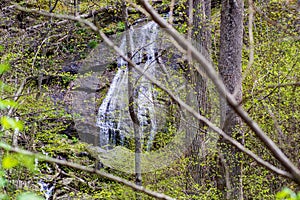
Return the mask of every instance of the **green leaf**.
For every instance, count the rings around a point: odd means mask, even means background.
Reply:
[[[297,195],[296,199],[299,200],[300,200],[300,192],[298,192]]]
[[[12,91],[12,87],[7,85],[1,81],[0,82],[0,88],[1,88],[0,92],[2,93],[4,91]]]
[[[2,188],[6,186],[7,182],[7,181],[4,177],[0,177],[0,188]],[[1,198],[0,197],[0,199],[1,199]]]
[[[4,63],[0,64],[0,74],[2,74],[8,70],[9,70],[10,66],[8,63]]]
[[[2,45],[0,45],[0,52],[4,51],[4,46]]]
[[[6,129],[14,129],[23,130],[23,123],[22,121],[13,119],[6,116],[3,116],[0,121],[1,121],[2,126]]]
[[[25,192],[27,193],[23,193],[17,196],[17,200],[44,200],[44,198],[41,198],[43,197],[37,195],[37,194],[30,192]]]
[[[94,40],[92,40],[88,43],[88,47],[93,48],[95,48],[98,44],[98,42]]]
[[[0,193],[0,200],[9,200],[9,198],[6,194]]]
[[[18,163],[19,163],[14,154],[10,154],[6,156],[2,159],[2,167],[5,169],[10,169],[18,165]]]
[[[0,109],[3,109],[11,107],[16,107],[17,105],[18,104],[14,101],[10,100],[0,100]]]
[[[3,177],[5,175],[5,171],[1,170],[0,171],[0,177]]]
[[[23,155],[19,155],[19,158],[18,156],[20,164],[25,167],[32,171],[34,171],[35,167],[35,162],[34,164],[35,157],[31,156]]]
[[[296,195],[292,190],[288,188],[284,188],[284,189],[276,194],[276,199],[279,200],[285,199],[289,198],[287,199],[292,200],[296,199]]]

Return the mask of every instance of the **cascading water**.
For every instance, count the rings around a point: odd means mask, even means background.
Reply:
[[[130,117],[128,106],[128,74],[127,63],[122,58],[118,58],[118,69],[114,78],[111,84],[108,92],[99,109],[97,123],[100,128],[100,146],[109,149],[111,145],[124,145],[125,139],[133,137],[133,123]],[[150,22],[137,30],[129,30],[126,38],[125,34],[122,39],[120,49],[122,49],[123,53],[128,53],[129,49],[131,52],[133,62],[145,71],[153,76],[156,74],[156,60],[155,56],[156,46],[156,40],[158,36],[158,27],[154,22]],[[145,145],[147,150],[150,150],[154,138],[157,131],[157,125],[154,102],[155,95],[155,91],[152,84],[142,76],[137,73],[132,73],[133,80],[134,92],[136,95],[135,104],[136,102],[136,112],[140,125],[139,130],[142,134],[142,138],[149,138]]]
[[[94,144],[89,151],[106,166],[128,173],[135,173],[135,161],[138,156],[141,160],[141,168],[143,172],[147,172],[166,167],[189,149],[194,137],[199,131],[199,122],[193,116],[174,101],[174,98],[179,98],[195,110],[199,109],[198,98],[198,90],[189,75],[188,67],[194,66],[202,69],[197,63],[188,62],[188,56],[177,49],[176,45],[168,35],[164,34],[154,22],[150,22],[140,27],[133,29],[122,35],[116,35],[111,37],[114,43],[119,45],[124,54],[130,56],[135,65],[144,70],[145,74],[149,75],[166,89],[160,88],[151,83],[142,75],[133,69],[128,70],[128,64],[108,46],[104,42],[91,53],[80,70],[81,76],[75,82],[76,87],[72,93],[75,127],[83,141]],[[114,66],[116,60],[118,68],[105,97],[98,109],[98,115],[94,117],[97,100],[105,87],[106,80],[105,73],[107,66]],[[129,95],[133,92],[133,107],[139,122],[138,130],[143,151],[139,154],[132,150],[136,147],[133,141],[136,131],[129,112]],[[212,120],[218,123],[218,105],[218,94],[213,86],[207,81],[208,99],[210,106]],[[217,138],[211,132],[204,141],[207,148],[215,148]],[[173,93],[171,98],[164,89]],[[128,90],[128,82],[132,87],[133,91]]]

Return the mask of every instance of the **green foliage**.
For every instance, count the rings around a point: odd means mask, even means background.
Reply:
[[[10,155],[6,156],[2,159],[2,167],[5,169],[10,169],[18,165],[19,163],[18,159],[15,158],[17,157]]]
[[[4,129],[11,129],[16,130],[14,129],[22,130],[23,128],[23,122],[6,116],[2,116],[4,117],[1,117],[0,121],[2,126],[3,126]]]
[[[39,196],[34,193],[28,192],[24,193],[23,193],[17,196],[17,200],[43,200],[45,199]]]
[[[155,136],[153,143],[154,150],[158,149],[162,149],[163,148],[172,141],[172,140],[174,136],[178,130],[176,129],[175,124],[174,124],[170,121],[168,121],[165,126],[166,126],[165,130],[158,131],[156,135]]]
[[[31,171],[34,171],[35,169],[34,161],[34,157],[30,156],[23,155],[23,154],[8,153],[2,157],[1,158],[2,160],[0,172],[0,189],[2,192],[2,189],[6,186],[8,181],[5,177],[5,171],[3,170],[9,170],[18,166],[22,166],[25,167]],[[17,119],[14,119],[10,117],[3,115],[0,120],[0,124],[4,129],[22,131],[24,127],[24,126],[23,122]],[[37,200],[43,200],[43,198],[36,195],[37,194],[31,193],[22,193],[16,197],[19,200],[28,200],[32,199]],[[4,110],[8,108],[18,107],[16,106],[18,105],[15,101],[11,100],[4,100],[0,99],[0,110]],[[1,75],[8,71],[11,65],[7,64],[0,64],[0,75]],[[4,193],[0,193],[0,199],[9,199],[8,195]],[[0,47],[0,51],[3,51],[3,47],[1,45]],[[2,83],[3,87],[6,84]]]
[[[11,129],[16,130],[14,129],[22,130],[23,128],[23,123],[20,121],[6,116],[2,116],[0,119],[0,123],[3,128],[6,129]],[[17,103],[12,100],[4,100],[0,99],[0,110],[1,110],[12,107],[16,107],[17,105]],[[1,64],[0,62],[0,75],[4,74],[5,72],[9,70],[9,64]],[[3,86],[6,84],[2,84]]]
[[[9,70],[10,66],[8,63],[4,63],[0,64],[0,74],[4,74],[3,73]]]
[[[188,29],[188,27],[187,23],[185,23],[181,24],[181,25],[177,27],[177,31],[182,34],[186,34]]]
[[[299,110],[300,106],[299,102],[295,100],[299,94],[299,88],[291,83],[298,82],[299,72],[299,49],[300,45],[299,40],[294,40],[292,35],[298,35],[294,25],[290,25],[286,32],[279,27],[284,26],[288,23],[280,23],[286,21],[289,23],[293,22],[296,16],[290,16],[291,10],[287,12],[284,5],[279,3],[273,4],[260,5],[265,15],[263,16],[256,14],[254,24],[255,27],[254,32],[255,45],[254,50],[255,56],[253,65],[250,69],[246,69],[248,61],[249,49],[244,49],[243,59],[244,73],[245,78],[243,82],[244,106],[245,108],[271,139],[283,149],[285,153],[294,163],[298,163],[299,155],[298,145],[300,128],[299,124],[300,116]],[[275,195],[279,189],[285,185],[289,187],[294,186],[291,182],[268,172],[267,170],[252,163],[253,165],[244,166],[245,184],[245,195],[250,196],[256,193],[256,199],[275,199]],[[254,136],[250,130],[245,130],[245,146],[250,149],[264,159],[274,164],[279,165],[269,153],[263,150],[265,148],[258,139]],[[279,23],[275,25],[270,24],[266,17]],[[248,46],[248,37],[245,37],[244,43]],[[251,163],[251,160],[246,159],[245,161]],[[246,34],[249,34],[246,26]]]
[[[12,107],[16,107],[17,105],[18,104],[14,101],[10,100],[1,100],[0,98],[0,110],[4,110],[4,109]]]
[[[5,176],[5,172],[2,170],[0,170],[0,188],[4,188],[6,186],[7,182],[7,181],[4,176]]]
[[[116,27],[119,32],[126,30],[125,29],[125,23],[123,22],[118,22],[117,25],[117,27]]]
[[[297,194],[290,189],[288,188],[284,188],[284,189],[276,194],[276,200],[300,200],[300,192],[297,193]]]
[[[17,129],[20,131],[19,146],[33,150],[44,152],[49,155],[89,166],[96,167],[95,160],[87,156],[81,156],[86,152],[87,144],[81,143],[76,136],[69,136],[61,134],[71,123],[72,117],[64,111],[68,105],[55,102],[49,97],[57,92],[57,81],[50,85],[45,83],[39,90],[33,80],[25,85],[24,92],[19,98],[18,103],[10,99],[16,92],[22,80],[29,77],[35,77],[41,75],[58,75],[59,67],[71,60],[84,59],[90,49],[96,48],[101,39],[85,27],[77,23],[69,23],[62,26],[47,23],[47,26],[27,35],[22,35],[24,31],[19,31],[14,22],[14,27],[9,27],[8,31],[15,30],[6,42],[1,40],[0,51],[1,58],[0,71],[0,80],[1,97],[0,101],[1,125],[9,134]],[[294,40],[295,32],[292,22],[297,21],[291,13],[277,1],[272,0],[273,4],[261,4],[263,11],[267,16],[283,25],[288,25],[289,36],[276,26],[271,24],[263,17],[256,14],[254,35],[255,41],[255,62],[243,82],[243,92],[245,97],[244,106],[274,141],[278,143],[288,156],[297,164],[299,158],[299,148],[295,148],[299,143],[299,131],[300,111],[299,102],[294,100],[299,98],[299,88],[293,86],[281,87],[276,85],[293,83],[299,80],[299,40]],[[29,188],[15,185],[12,180],[16,180],[21,176],[24,182],[31,179],[29,191],[33,191],[38,179],[57,183],[57,188],[70,196],[80,199],[135,199],[135,192],[128,188],[116,183],[67,167],[63,167],[40,162],[35,166],[33,157],[4,153],[2,158],[2,169],[0,173],[0,188],[6,187],[7,193],[0,193],[0,199],[7,199],[15,197],[19,199],[40,199],[34,193],[22,193]],[[221,191],[216,185],[215,177],[219,175],[215,171],[219,164],[216,160],[214,155],[209,154],[204,161],[199,162],[183,157],[165,169],[143,175],[143,185],[151,189],[168,194],[178,199],[222,199]],[[277,176],[258,166],[251,160],[245,157],[242,161],[252,164],[243,166],[244,186],[244,194],[251,199],[274,199],[277,191],[284,185],[290,187],[293,183]],[[245,128],[245,145],[266,160],[278,165],[251,132]],[[172,116],[175,111],[169,113],[170,118],[166,125],[166,130],[159,130],[154,141],[158,149],[169,143],[176,130]],[[212,56],[215,63],[218,59],[219,17],[220,9],[216,8],[212,17],[213,37]],[[99,27],[107,34],[114,34],[125,30],[125,23],[117,20],[107,21],[100,19]],[[198,165],[210,171],[206,174],[209,178],[203,178],[201,184],[195,182],[192,177],[188,177],[188,167]],[[114,0],[101,0],[96,3],[85,0],[81,2],[80,7],[81,13],[91,8],[96,10],[100,7],[115,4]],[[32,15],[26,15],[26,27],[49,22],[48,18]],[[298,199],[299,195],[287,188],[276,194],[276,199]],[[49,1],[40,0],[23,2],[28,6],[40,9],[48,9]],[[69,14],[73,12],[72,5],[59,1],[57,8],[53,12]],[[249,51],[248,47],[247,30],[245,25],[243,65],[246,72]],[[185,21],[186,14],[186,1],[180,1],[176,15],[179,20]],[[133,175],[124,174],[108,168],[102,170],[133,180]],[[75,76],[68,74],[63,74],[62,80],[64,86],[74,80]],[[181,33],[186,33],[188,28],[186,21],[176,26]],[[5,112],[12,107],[17,111],[13,117],[6,117]],[[278,126],[282,131],[282,135],[277,134],[273,118],[277,119]],[[139,18],[140,14],[130,14],[129,23]],[[99,102],[103,99],[108,87],[101,91]],[[266,107],[272,111],[274,117],[267,113]],[[70,88],[63,88],[61,93],[67,93]],[[169,5],[170,0],[164,0],[163,5]],[[120,15],[115,9],[112,16]],[[115,66],[108,66],[112,72]],[[10,135],[5,140],[10,143]],[[36,166],[41,173],[34,171]],[[20,120],[16,120],[15,116],[20,116]],[[12,185],[16,188],[7,190]],[[54,24],[59,21],[51,19]],[[35,94],[41,92],[40,96]]]
[[[90,42],[89,40],[88,47],[93,49],[94,47],[95,49],[98,44],[98,42],[94,40],[91,40]]]
[[[23,166],[30,170],[30,171],[34,171],[35,167],[34,162],[34,157],[30,156],[28,156],[21,154],[6,154],[2,159],[2,167],[5,169],[10,169],[15,167],[19,165],[19,166]]]

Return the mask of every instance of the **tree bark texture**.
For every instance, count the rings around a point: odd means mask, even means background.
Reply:
[[[193,0],[192,7],[193,5],[193,15],[191,24],[192,26],[192,39],[194,44],[198,49],[204,55],[207,60],[212,60],[210,59],[211,39],[211,29],[210,25],[211,11],[211,0]],[[199,131],[192,134],[193,139],[192,144],[190,149],[191,163],[189,167],[189,173],[195,182],[199,184],[204,184],[205,179],[209,178],[208,171],[208,167],[205,163],[206,157],[205,137],[206,139],[205,133]],[[191,83],[194,87],[197,94],[198,111],[201,115],[205,115],[208,113],[207,90],[207,82],[204,77],[195,71],[194,67],[190,66],[188,71],[191,78]],[[199,129],[202,130],[204,129],[204,124],[199,121]]]
[[[238,103],[242,100],[242,69],[241,64],[243,28],[243,19],[244,5],[243,0],[222,0],[221,22],[220,33],[220,45],[219,70],[222,79],[229,92],[236,95],[235,96]],[[221,154],[225,161],[223,163],[224,170],[229,174],[229,178],[225,180],[226,184],[226,199],[242,199],[241,180],[241,165],[237,149],[220,139]],[[224,132],[233,137],[241,141],[241,135],[240,127],[242,123],[241,119],[226,102],[226,99],[221,99],[221,126]]]

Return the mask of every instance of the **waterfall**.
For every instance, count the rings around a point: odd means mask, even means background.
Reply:
[[[100,137],[100,146],[108,149],[112,146],[120,145],[124,145],[126,138],[133,138],[133,124],[130,117],[128,107],[128,75],[127,62],[121,58],[117,58],[118,68],[105,98],[99,108],[98,115],[97,124],[100,128],[99,139]],[[128,31],[128,35],[124,34],[121,43],[120,48],[126,55],[129,48],[131,51],[132,59],[134,63],[148,73],[149,73],[155,77],[157,69],[155,56],[156,46],[156,41],[159,32],[158,27],[154,22],[150,22],[136,30],[132,29]],[[133,80],[134,93],[136,94],[136,99],[134,100],[136,109],[135,110],[140,123],[140,133],[142,134],[142,138],[149,138],[145,144],[147,150],[150,150],[154,138],[157,131],[157,124],[154,101],[155,97],[155,91],[152,84],[147,79],[135,72],[132,74]],[[129,41],[125,40],[129,37]]]
[[[140,155],[142,171],[147,172],[164,168],[189,150],[194,138],[199,131],[199,121],[195,119],[193,115],[176,103],[164,90],[154,85],[132,68],[130,77],[127,64],[116,52],[105,43],[101,43],[86,59],[79,71],[81,75],[74,82],[74,89],[71,94],[75,126],[81,139],[94,145],[91,150],[101,161],[105,165],[127,173],[135,173],[135,162],[136,154],[134,150],[134,125],[129,113],[128,78],[132,78],[131,84],[133,88],[134,102],[134,109],[139,121],[139,132],[143,149]],[[190,79],[187,65],[196,67],[201,70],[201,65],[193,62],[187,62],[187,55],[176,48],[176,43],[152,21],[144,25],[130,29],[127,33],[111,36],[112,41],[117,44],[125,55],[130,55],[133,62],[166,89],[171,92],[175,98],[179,98],[197,111],[199,107],[198,100],[198,89]],[[207,79],[207,100],[211,108],[210,120],[216,124],[219,124],[219,102],[217,90]],[[106,67],[117,66],[117,69],[103,100],[99,107],[98,103],[99,95],[103,95],[106,83]],[[203,142],[207,149],[215,149],[218,138],[214,132],[207,128]],[[204,71],[202,76],[206,78]]]

